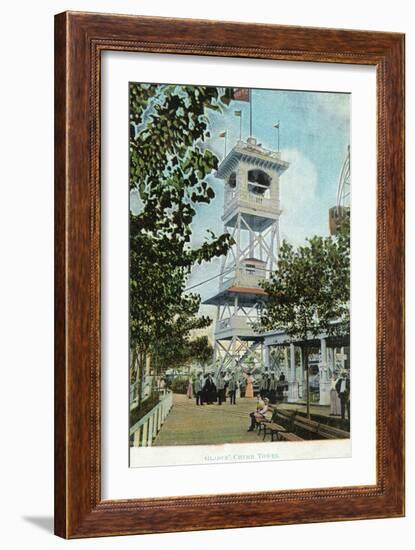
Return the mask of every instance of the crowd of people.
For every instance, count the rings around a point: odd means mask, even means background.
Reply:
[[[198,374],[194,382],[190,378],[188,385],[187,394],[189,398],[195,397],[197,407],[198,406],[215,404],[222,405],[229,396],[229,404],[236,404],[237,392],[240,397],[241,384],[234,373],[226,373],[224,372],[219,374],[214,378],[212,373]]]
[[[217,373],[215,377],[212,372],[199,374],[194,378],[188,380],[187,395],[190,399],[194,397],[197,406],[216,404],[221,405],[229,399],[229,404],[234,405],[241,396],[250,399],[254,398],[254,387],[262,401],[268,404],[276,404],[283,401],[284,391],[287,387],[284,372],[279,375],[272,371],[264,371],[256,381],[250,372],[237,375],[235,372],[226,371]],[[343,370],[338,378],[334,380],[331,392],[330,415],[341,416],[343,420],[347,417],[350,421],[350,381],[347,371]]]
[[[197,406],[216,403],[221,406],[229,397],[229,404],[236,404],[237,399],[242,396],[248,399],[254,398],[254,383],[258,386],[258,381],[256,381],[250,372],[238,376],[235,372],[220,372],[214,378],[213,373],[199,373],[195,379],[190,378],[188,382],[187,393],[189,399],[194,398]],[[278,400],[282,401],[284,389],[286,385],[285,381],[285,377],[283,373],[278,377],[274,372],[264,372],[259,380],[259,394],[262,399],[267,398],[271,404],[275,404]]]
[[[282,372],[279,377],[273,372],[264,372],[260,380],[259,387],[259,393],[262,399],[266,398],[271,404],[275,404],[279,401],[283,401],[283,392],[286,387],[285,376]]]
[[[279,376],[274,372],[264,371],[256,381],[250,372],[237,376],[236,372],[218,372],[215,378],[212,373],[199,373],[195,379],[188,379],[187,397],[195,399],[197,406],[217,404],[221,405],[229,399],[229,404],[234,405],[241,396],[251,400],[254,396],[254,382],[257,390],[257,397],[256,410],[250,413],[250,422],[248,431],[253,431],[257,422],[266,416],[270,406],[283,400],[283,392],[286,386],[285,376],[282,372]],[[346,414],[350,422],[350,380],[347,372],[343,370],[339,378],[333,382],[330,414],[339,415],[344,421]]]

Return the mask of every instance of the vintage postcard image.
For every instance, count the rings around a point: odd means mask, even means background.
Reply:
[[[350,362],[350,154],[350,93],[239,88],[129,82],[129,172],[130,176],[129,317],[129,430],[131,467],[313,458],[344,457],[351,455],[350,417],[352,366]]]

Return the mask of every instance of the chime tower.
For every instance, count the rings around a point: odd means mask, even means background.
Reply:
[[[257,143],[255,138],[251,137],[245,142],[240,140],[219,165],[216,177],[223,180],[225,185],[223,222],[225,232],[232,236],[234,243],[221,263],[218,292],[203,303],[217,306],[217,318],[214,336],[215,362],[219,369],[254,370],[264,363],[263,337],[254,330],[254,326],[258,319],[266,296],[259,284],[261,280],[268,278],[271,272],[277,268],[279,249],[280,187],[280,177],[290,164],[281,159],[281,153],[267,150]]]

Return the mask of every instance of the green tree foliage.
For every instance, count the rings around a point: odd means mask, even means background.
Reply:
[[[307,240],[305,245],[296,248],[285,242],[281,246],[277,271],[273,273],[270,279],[263,281],[262,286],[269,296],[260,323],[260,330],[283,329],[292,340],[299,340],[303,342],[303,366],[306,370],[308,387],[308,341],[322,332],[328,335],[347,335],[350,330],[349,306],[350,292],[350,238],[349,217],[344,217],[338,231],[334,236],[326,237],[316,236]],[[309,394],[307,390],[307,411],[309,415]]]
[[[209,341],[207,336],[200,336],[189,341],[189,347],[190,355],[204,370],[207,365],[213,361],[213,348]]]
[[[225,254],[232,242],[228,234],[217,236],[210,232],[203,243],[197,248],[191,246],[192,224],[198,204],[209,204],[216,195],[206,179],[218,165],[218,158],[205,145],[209,134],[207,110],[220,110],[230,102],[230,90],[206,87],[143,84],[130,83],[130,187],[139,197],[141,212],[130,214],[130,340],[133,368],[138,360],[136,371],[139,377],[148,356],[176,356],[188,340],[190,330],[209,326],[211,319],[197,316],[200,303],[200,295],[185,292],[187,278],[193,265]]]
[[[191,366],[198,365],[203,368],[213,360],[213,348],[209,341],[207,336],[200,336],[192,339],[186,338],[180,338],[163,343],[153,350],[152,357],[153,369],[160,375],[168,369],[178,370],[184,367],[190,369]],[[181,332],[180,337],[184,334]]]

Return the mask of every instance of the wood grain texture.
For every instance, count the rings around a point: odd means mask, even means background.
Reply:
[[[55,17],[55,396],[55,533],[68,538],[253,526],[400,516],[404,514],[404,95],[404,38],[402,34],[187,20],[65,12]],[[100,55],[103,50],[137,51],[374,65],[377,69],[377,157],[378,163],[377,206],[377,481],[375,486],[320,489],[241,494],[112,501],[101,501],[100,452],[100,162]]]

